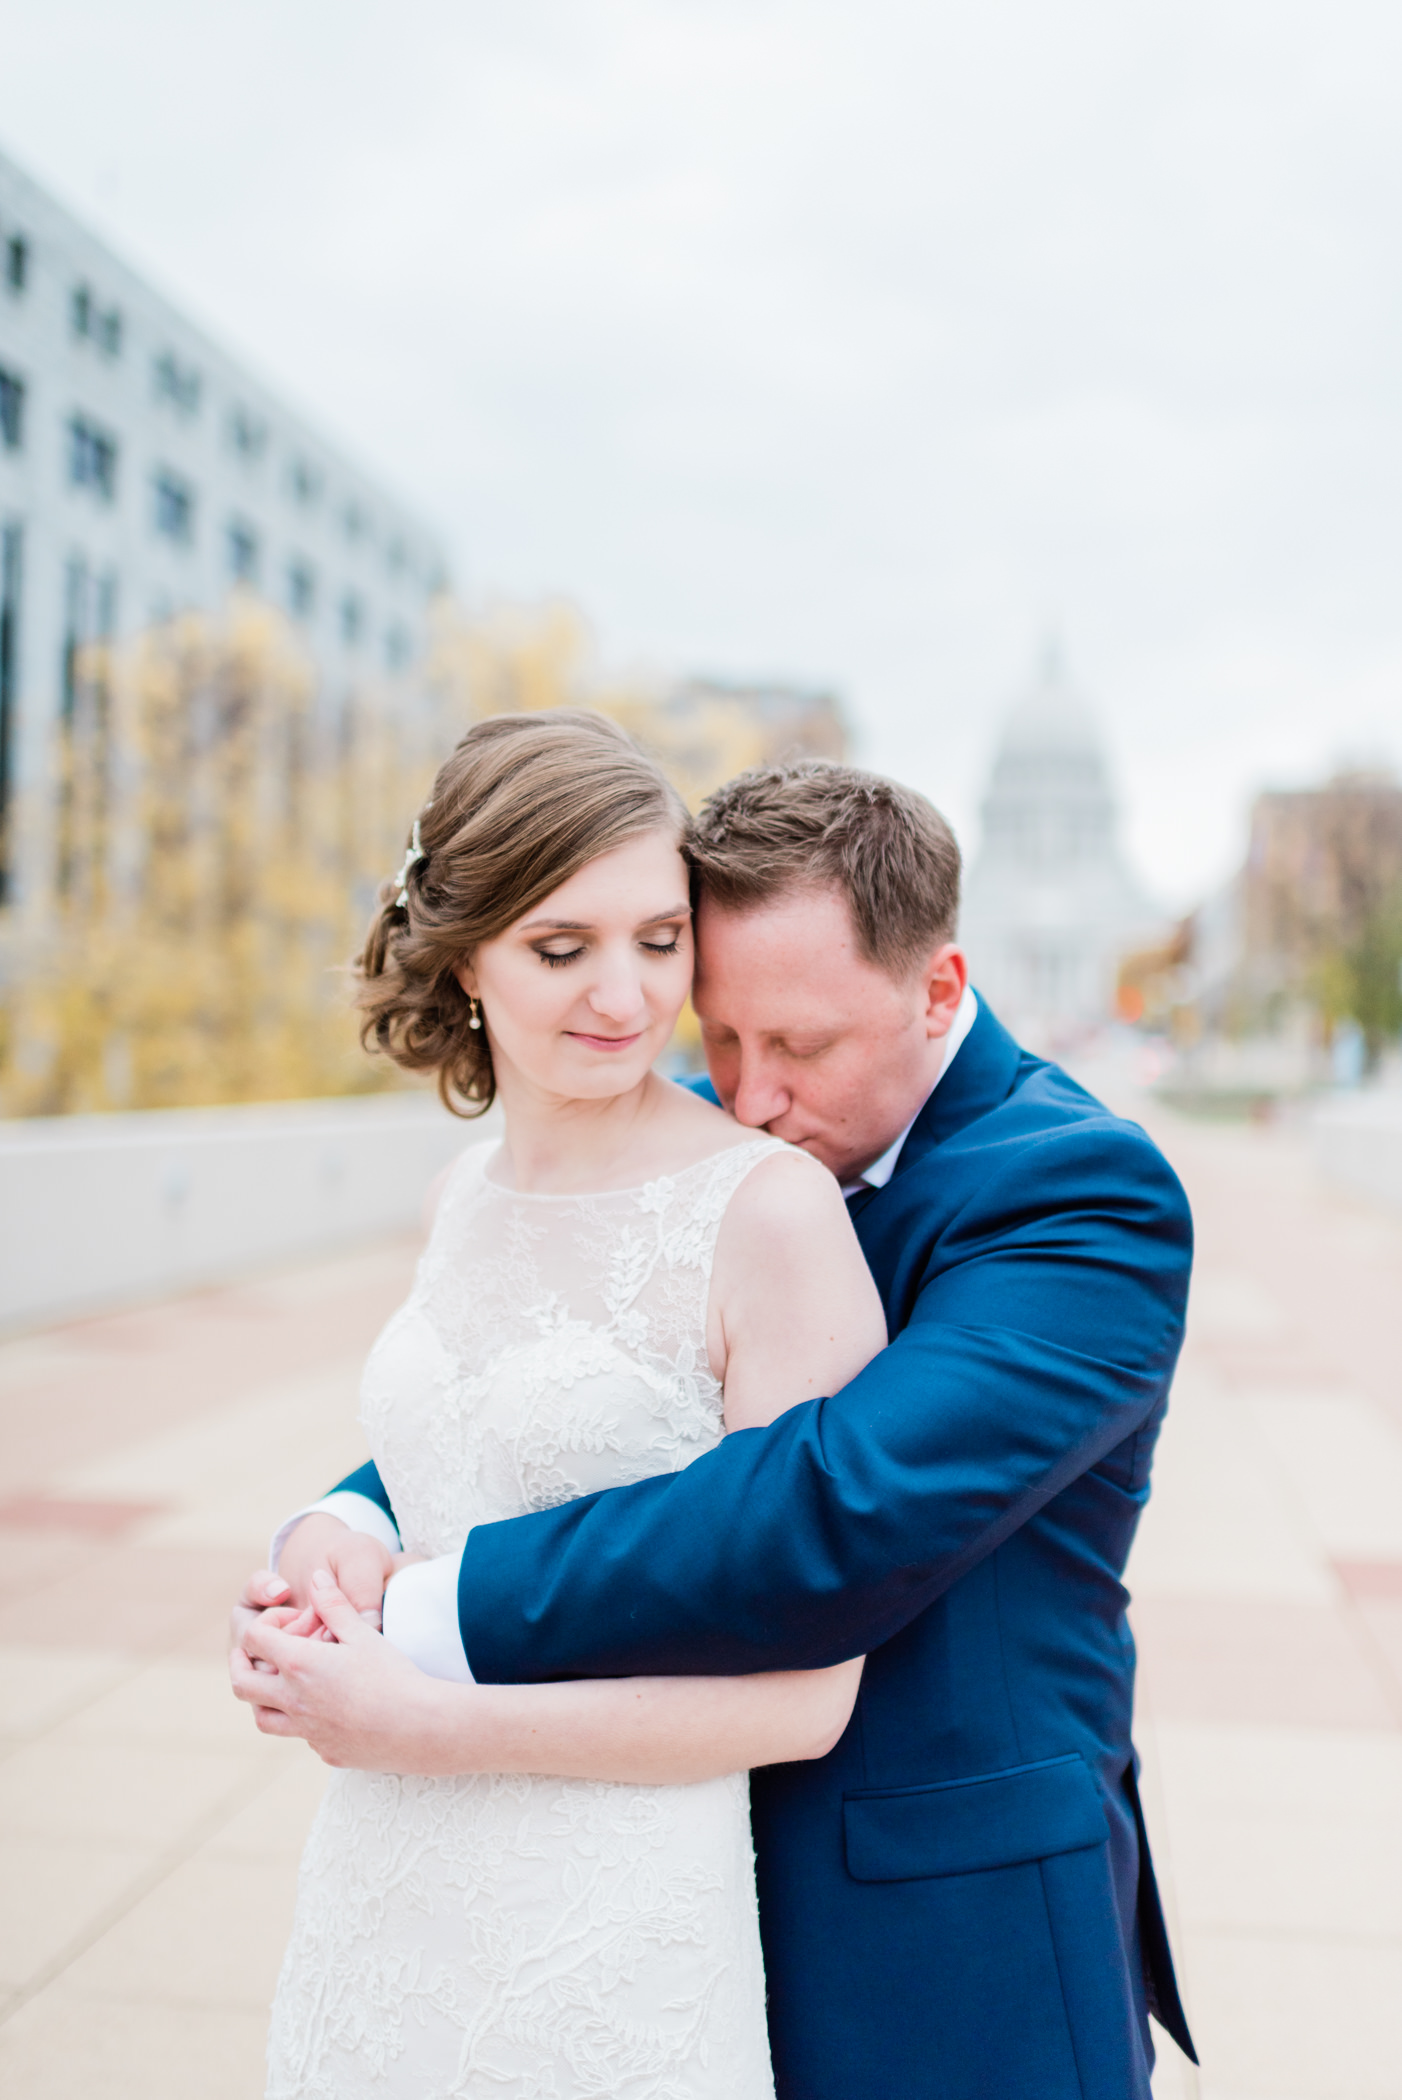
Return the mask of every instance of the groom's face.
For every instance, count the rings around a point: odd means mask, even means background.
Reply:
[[[861,954],[847,899],[835,890],[795,891],[743,912],[722,909],[703,897],[697,912],[697,965],[693,994],[712,1079],[725,1106],[743,1123],[804,1147],[844,1181],[854,1179],[893,1143],[918,1110],[939,1072],[946,1035],[968,978],[962,951],[949,943],[905,979],[897,979]]]

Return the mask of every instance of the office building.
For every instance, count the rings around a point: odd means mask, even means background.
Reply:
[[[410,669],[424,649],[429,601],[444,582],[444,551],[433,530],[244,369],[12,163],[0,156],[0,902],[27,917],[52,893],[57,849],[52,803],[75,708],[75,666],[86,643],[122,639],[189,608],[217,609],[240,584],[281,607],[302,637],[317,671],[321,707],[334,711],[353,688]]]

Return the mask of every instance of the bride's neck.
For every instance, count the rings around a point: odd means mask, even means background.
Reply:
[[[565,1098],[542,1094],[516,1074],[500,1074],[498,1094],[504,1113],[503,1161],[510,1184],[522,1192],[573,1192],[625,1185],[631,1161],[642,1153],[661,1105],[663,1083],[650,1073],[626,1094],[603,1100]]]

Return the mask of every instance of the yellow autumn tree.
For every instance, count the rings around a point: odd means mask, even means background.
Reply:
[[[776,754],[790,732],[742,689],[670,685],[656,674],[604,670],[587,623],[567,601],[498,605],[473,614],[445,599],[431,609],[429,652],[416,674],[339,693],[331,704],[293,627],[270,605],[242,595],[220,614],[186,614],[120,646],[87,649],[75,664],[56,745],[51,892],[21,947],[10,942],[0,1003],[0,1114],[21,1115],[278,1099],[366,1090],[402,1082],[394,1068],[360,1050],[347,973],[381,882],[400,862],[408,829],[438,765],[470,722],[498,712],[589,705],[619,721],[666,766],[691,808],[733,772]],[[840,749],[840,720],[822,697],[809,725],[810,749]],[[688,1009],[680,1046],[694,1051],[697,1030]]]
[[[318,719],[313,667],[285,621],[272,609],[248,598],[218,617],[194,613],[146,632],[126,647],[87,650],[76,669],[72,725],[59,750],[54,894],[43,924],[12,972],[0,1050],[0,1102],[11,1115],[245,1101],[357,1090],[385,1084],[392,1075],[360,1052],[343,964],[355,947],[377,882],[396,864],[407,814],[422,796],[436,757],[420,718],[381,695],[347,700],[337,722]]]

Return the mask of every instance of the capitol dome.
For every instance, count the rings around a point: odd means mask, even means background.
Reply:
[[[1065,1043],[1111,1017],[1118,964],[1125,953],[1153,938],[1163,921],[1122,857],[1118,840],[1118,811],[1099,729],[1092,710],[1067,682],[1057,655],[1048,651],[1035,681],[1009,712],[982,807],[983,843],[966,882],[962,932],[975,984],[1013,1032],[1038,1045]]]

